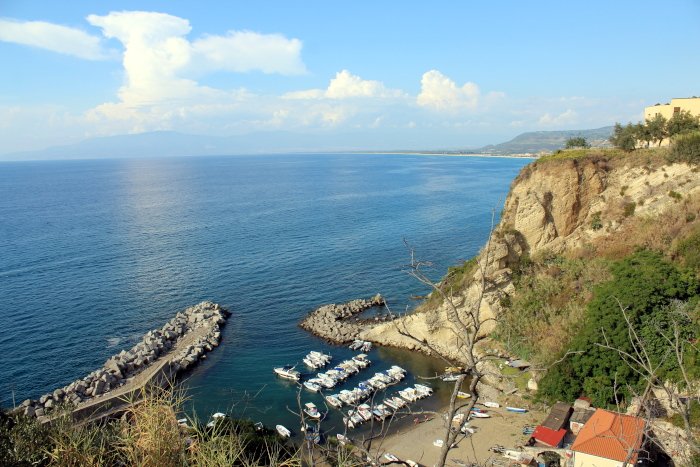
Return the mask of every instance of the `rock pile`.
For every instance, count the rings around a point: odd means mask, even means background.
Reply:
[[[213,302],[203,302],[179,312],[160,329],[149,331],[140,342],[128,350],[124,350],[108,359],[103,367],[80,379],[50,393],[42,395],[38,400],[26,400],[19,406],[25,415],[40,417],[47,415],[58,405],[68,405],[75,406],[82,402],[107,394],[133,380],[135,376],[157,362],[184,338],[196,330],[199,337],[193,342],[178,350],[176,356],[169,356],[170,360],[172,376],[193,366],[201,358],[219,344],[221,335],[220,326],[224,324],[230,313]]]
[[[324,305],[311,312],[300,324],[302,328],[335,344],[344,344],[352,341],[357,338],[362,331],[377,321],[350,320],[348,319],[370,308],[385,305],[382,295],[378,294],[369,300],[358,299],[342,304],[330,304]],[[389,318],[379,318],[375,320],[384,320]]]

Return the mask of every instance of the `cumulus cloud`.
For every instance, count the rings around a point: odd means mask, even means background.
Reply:
[[[398,98],[405,95],[401,90],[388,89],[382,82],[373,80],[365,80],[358,76],[351,73],[346,69],[336,73],[335,77],[330,80],[329,85],[325,90],[321,89],[312,89],[287,93],[283,97],[289,99],[334,99],[363,98]]]
[[[124,46],[123,61],[125,81],[118,92],[119,101],[99,105],[88,113],[90,119],[141,120],[140,127],[148,127],[148,120],[163,126],[168,119],[184,118],[209,106],[217,113],[222,106],[230,108],[251,95],[244,90],[226,91],[201,85],[192,76],[213,71],[247,72],[258,71],[265,73],[298,74],[306,71],[300,56],[302,45],[299,39],[288,39],[279,34],[264,34],[248,31],[230,31],[224,36],[207,35],[191,42],[187,37],[192,28],[187,19],[163,13],[139,11],[112,12],[105,16],[91,15],[87,18],[89,23],[101,29],[105,37],[119,40]]]
[[[21,21],[5,18],[0,18],[0,40],[44,49],[63,54],[90,60],[99,60],[108,58],[111,54],[103,48],[100,38],[89,34],[81,30],[61,25],[40,21]]]
[[[416,100],[417,105],[439,111],[454,111],[462,109],[468,109],[472,110],[477,108],[480,98],[480,91],[478,86],[472,82],[468,82],[459,87],[453,80],[436,70],[431,70],[423,74],[421,81],[421,90]]]
[[[545,113],[539,118],[538,123],[542,125],[552,126],[576,123],[578,115],[577,112],[571,109],[567,109],[567,110],[557,115],[553,115],[549,113]]]

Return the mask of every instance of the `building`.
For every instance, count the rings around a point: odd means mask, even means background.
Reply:
[[[700,116],[700,97],[691,97],[689,98],[673,98],[670,103],[664,104],[657,104],[653,106],[649,106],[645,108],[644,117],[645,119],[651,119],[658,114],[662,115],[664,118],[669,119],[676,113],[683,111],[687,111],[696,116]]]
[[[558,430],[553,430],[542,425],[538,425],[535,429],[531,436],[533,441],[531,444],[538,447],[543,447],[558,448],[562,447],[567,431],[564,427]]]
[[[574,435],[578,435],[578,434],[585,424],[591,417],[595,413],[595,409],[591,407],[590,401],[584,398],[579,398],[574,402],[573,413],[569,420],[569,429]]]
[[[645,421],[640,418],[616,413],[601,409],[597,409],[580,431],[571,448],[573,455],[573,467],[584,467],[588,466],[605,467],[620,467],[627,461],[627,465],[635,465],[639,458],[639,454],[645,440]]]
[[[556,432],[566,427],[573,408],[568,404],[561,402],[557,402],[551,409],[549,415],[541,425],[542,426]]]

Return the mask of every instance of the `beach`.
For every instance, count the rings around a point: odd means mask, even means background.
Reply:
[[[468,426],[475,429],[475,434],[460,440],[458,446],[449,452],[447,465],[457,465],[461,463],[478,462],[483,465],[490,457],[504,459],[501,455],[489,451],[490,447],[499,444],[509,449],[524,445],[530,437],[521,433],[525,425],[537,425],[547,416],[546,412],[530,411],[524,414],[509,412],[502,408],[488,410],[492,417],[485,419],[473,419]],[[376,443],[372,451],[382,454],[388,452],[403,460],[410,459],[422,465],[431,466],[437,462],[441,449],[433,445],[433,441],[444,438],[446,423],[441,416],[435,415],[431,420],[404,428],[386,437],[381,444]]]

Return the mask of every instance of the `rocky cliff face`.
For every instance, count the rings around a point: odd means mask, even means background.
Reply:
[[[558,254],[571,254],[580,249],[591,248],[602,239],[620,234],[630,222],[652,222],[668,210],[677,209],[682,201],[700,197],[700,175],[687,164],[667,164],[645,160],[634,156],[614,158],[591,155],[583,158],[542,161],[536,161],[524,168],[513,183],[505,204],[501,220],[494,233],[490,244],[482,249],[478,259],[480,267],[475,272],[470,285],[452,296],[452,301],[465,316],[478,305],[483,334],[493,332],[501,307],[502,298],[513,292],[512,274],[525,254],[532,256],[547,251]],[[410,333],[420,341],[424,340],[441,354],[456,361],[464,361],[459,352],[459,338],[447,321],[448,304],[444,303],[435,309],[417,312],[390,323],[380,325],[364,333],[362,338],[386,345],[426,349],[420,343],[401,334],[398,329]],[[485,275],[482,295],[482,270]]]

